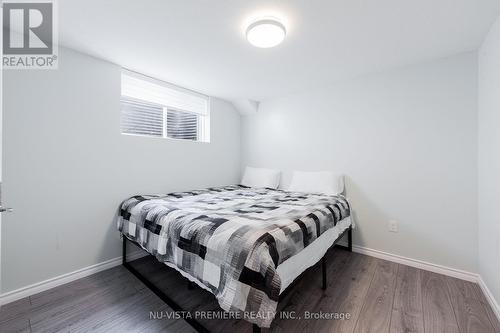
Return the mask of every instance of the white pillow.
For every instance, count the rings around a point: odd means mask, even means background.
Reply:
[[[241,183],[241,185],[252,187],[262,188],[266,187],[275,189],[279,186],[281,171],[277,170],[261,168],[246,167]]]
[[[328,171],[313,172],[293,171],[292,180],[288,190],[294,192],[317,193],[321,193],[331,195],[336,195],[343,192],[343,177]]]

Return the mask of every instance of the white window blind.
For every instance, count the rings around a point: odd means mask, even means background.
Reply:
[[[150,103],[143,101],[122,97],[121,103],[122,105],[122,124],[121,122],[122,133],[154,136],[159,137],[163,137],[163,106]]]
[[[173,109],[167,109],[167,121],[166,125],[167,129],[167,136],[171,138],[193,140],[197,140],[198,134],[199,118],[196,114],[192,113],[184,112]]]
[[[122,93],[121,104],[122,112],[121,129],[122,133],[140,135],[209,142],[209,100],[207,96],[160,81],[127,71],[122,71]]]

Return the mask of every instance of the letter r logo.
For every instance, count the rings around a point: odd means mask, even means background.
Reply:
[[[4,54],[52,54],[53,44],[53,3],[21,3],[5,2],[3,6],[3,20],[4,24],[3,31],[3,48]]]

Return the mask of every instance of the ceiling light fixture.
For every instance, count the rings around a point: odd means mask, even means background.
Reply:
[[[268,48],[273,47],[281,43],[284,39],[286,35],[286,29],[284,25],[279,21],[276,18],[266,17],[257,20],[250,24],[246,30],[246,37],[249,43],[256,47],[263,48]]]

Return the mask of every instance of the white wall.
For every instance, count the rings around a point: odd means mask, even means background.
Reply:
[[[479,270],[482,277],[498,302],[500,302],[500,214],[499,206],[500,198],[500,74],[500,17],[493,26],[479,52],[479,152],[478,156],[479,168],[479,188],[478,192],[479,196]]]
[[[58,70],[5,71],[3,88],[4,96],[4,202],[15,209],[14,213],[4,215],[2,235],[2,291],[5,292],[120,256],[121,250],[118,232],[112,219],[121,200],[138,193],[159,193],[235,183],[239,180],[240,158],[240,118],[231,105],[221,100],[213,99],[211,107],[211,144],[120,135],[120,67],[70,50],[61,49]]]
[[[270,167],[285,170],[334,170],[348,174],[348,192],[357,215],[358,228],[354,237],[355,244],[404,256],[473,272],[477,271],[477,70],[476,54],[470,53],[450,58],[395,70],[308,92],[261,103],[258,114],[243,117],[242,126],[243,165]],[[392,219],[400,222],[400,233],[388,233],[387,222]]]

